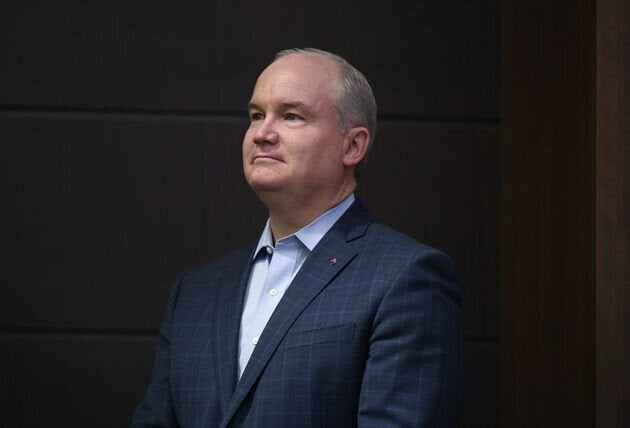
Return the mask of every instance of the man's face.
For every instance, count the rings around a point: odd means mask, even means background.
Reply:
[[[245,177],[252,189],[261,196],[267,192],[274,192],[281,195],[308,201],[309,195],[317,195],[323,192],[331,194],[341,188],[348,174],[343,165],[344,137],[338,130],[336,109],[331,99],[339,78],[339,71],[336,63],[325,57],[293,54],[281,58],[265,69],[257,81],[249,106],[250,125],[244,137],[243,146],[243,161]]]

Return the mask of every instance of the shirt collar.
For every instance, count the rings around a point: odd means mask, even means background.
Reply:
[[[312,250],[355,200],[354,194],[352,193],[338,204],[325,212],[310,223],[293,234],[281,239],[297,238],[310,252]],[[253,256],[254,260],[261,249],[265,247],[274,247],[269,218],[266,223]]]

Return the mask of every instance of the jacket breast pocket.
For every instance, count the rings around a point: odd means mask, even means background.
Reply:
[[[352,341],[354,336],[355,326],[354,322],[332,326],[313,329],[290,332],[288,336],[286,345],[287,349],[304,346],[329,343],[348,342]]]

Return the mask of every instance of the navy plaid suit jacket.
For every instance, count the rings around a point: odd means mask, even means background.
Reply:
[[[445,255],[389,228],[372,222],[360,203],[356,201],[315,247],[279,303],[261,336],[241,379],[237,380],[237,360],[240,319],[254,246],[228,255],[181,275],[169,299],[166,321],[160,329],[152,378],[144,399],[136,409],[132,427],[449,427],[458,425],[462,368],[462,347],[459,290],[453,264]]]

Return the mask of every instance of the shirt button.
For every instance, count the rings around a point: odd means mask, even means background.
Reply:
[[[275,288],[274,288],[270,290],[269,293],[272,296],[276,296],[278,292]]]
[[[267,252],[270,256],[273,252],[273,249],[269,246],[267,246],[266,249]]]
[[[258,338],[256,337],[252,339],[252,343],[253,345],[257,345],[258,341]]]

